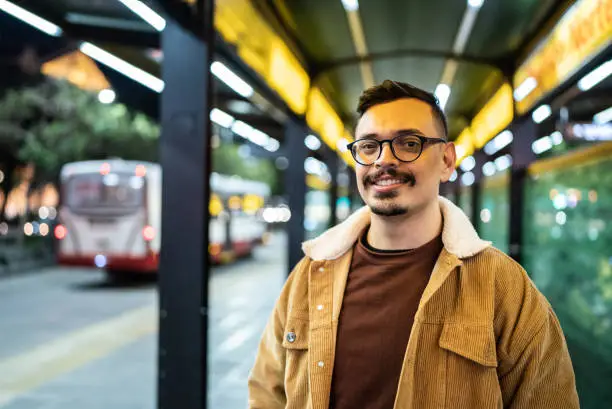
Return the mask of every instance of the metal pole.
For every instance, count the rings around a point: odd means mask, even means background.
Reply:
[[[162,244],[160,258],[160,315],[158,377],[158,409],[186,408],[193,409],[205,409],[207,394],[207,339],[208,317],[208,246],[210,150],[210,125],[211,81],[209,69],[212,58],[212,39],[202,42],[169,17],[162,38],[164,55],[163,72],[165,87],[162,97],[162,133],[160,141],[160,154],[163,171],[162,202]],[[210,0],[210,7],[206,9],[210,15],[207,21],[212,22],[213,4]]]
[[[511,146],[511,153],[513,160],[511,171],[510,190],[509,245],[509,255],[516,261],[520,263],[522,258],[522,243],[524,200],[525,183],[527,178],[527,169],[530,164],[535,161],[536,157],[531,148],[532,144],[537,138],[537,125],[529,118],[527,118],[513,126],[514,140]]]
[[[329,227],[334,227],[337,223],[337,218],[336,213],[338,197],[338,180],[339,162],[340,158],[335,152],[329,149],[327,164],[331,176],[331,180],[329,194],[330,216],[329,223]]]
[[[285,174],[285,191],[288,198],[288,204],[291,211],[291,218],[287,224],[288,238],[288,272],[290,272],[303,256],[301,245],[305,238],[304,231],[306,184],[304,166],[304,162],[307,156],[307,149],[303,141],[306,135],[306,130],[294,120],[287,120],[285,131],[285,138],[287,149],[289,163],[289,167]]]

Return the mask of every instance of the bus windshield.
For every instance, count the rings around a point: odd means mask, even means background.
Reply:
[[[135,211],[143,204],[144,196],[144,178],[127,174],[110,173],[106,175],[97,173],[75,175],[68,180],[65,187],[65,205],[74,211],[84,213],[89,212],[93,213],[108,212],[115,214],[125,214]]]

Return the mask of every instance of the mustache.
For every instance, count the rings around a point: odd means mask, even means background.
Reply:
[[[399,172],[393,168],[389,168],[385,169],[382,169],[374,174],[366,175],[363,179],[364,185],[374,184],[377,180],[383,176],[388,176],[399,179],[404,183],[408,183],[413,187],[416,183],[416,179],[412,173],[407,173]]]

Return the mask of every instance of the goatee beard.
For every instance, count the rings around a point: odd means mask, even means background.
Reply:
[[[404,215],[408,213],[408,209],[404,207],[393,205],[394,206],[384,207],[370,206],[371,212],[379,216],[389,217],[394,216]]]

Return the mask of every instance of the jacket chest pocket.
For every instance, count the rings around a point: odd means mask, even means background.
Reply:
[[[472,408],[477,409],[502,408],[503,406],[497,371],[498,366],[494,331],[492,325],[445,323],[439,341],[439,345],[446,353],[446,367],[445,408]]]
[[[308,368],[309,356],[308,352],[309,342],[309,320],[305,319],[290,317],[286,322],[282,345],[285,353],[285,376],[284,383],[287,400],[286,409],[298,408],[302,409],[310,406],[310,398],[308,384],[309,373]]]

